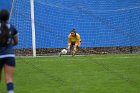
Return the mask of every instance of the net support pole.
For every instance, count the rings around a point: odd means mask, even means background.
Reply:
[[[12,1],[10,12],[9,23],[11,20],[12,14],[14,6],[15,1],[13,0]]]
[[[31,14],[31,19],[32,33],[32,43],[33,53],[33,57],[36,57],[36,42],[35,29],[35,22],[34,9],[34,0],[30,0]]]

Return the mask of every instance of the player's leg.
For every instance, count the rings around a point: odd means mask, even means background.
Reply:
[[[80,41],[78,44],[77,42],[74,46],[72,55],[75,56],[80,47],[81,43]]]
[[[74,44],[72,43],[70,44],[69,44],[67,48],[66,48],[69,53],[70,53],[74,50],[73,49]]]
[[[71,44],[70,48],[70,52],[74,51],[73,50],[74,44]]]
[[[75,56],[77,52],[77,46],[74,46],[72,53],[72,56]]]
[[[74,46],[73,52],[73,56],[75,56],[75,55],[79,49],[81,44],[80,41],[78,44],[77,42]]]
[[[5,65],[4,66],[4,70],[5,80],[7,85],[7,89],[8,93],[14,93],[14,89],[13,78],[15,63],[15,59],[13,58],[7,58],[7,60],[5,61],[7,61]]]
[[[2,71],[4,64],[3,60],[1,58],[0,60],[0,82],[1,84],[2,76]]]
[[[2,76],[2,68],[0,68],[0,82],[1,84]]]
[[[7,85],[7,89],[8,93],[14,93],[14,90],[13,79],[14,67],[13,67],[6,65],[4,66],[5,80]]]
[[[69,44],[67,48],[68,52],[71,52],[73,46],[71,42],[70,46]]]
[[[81,43],[79,43],[76,47],[76,51],[78,51],[80,48]]]
[[[75,42],[72,42],[70,48],[70,52],[73,56],[74,53],[74,50]]]

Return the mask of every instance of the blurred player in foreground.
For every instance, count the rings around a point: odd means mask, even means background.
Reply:
[[[12,25],[8,23],[9,17],[9,12],[6,10],[1,10],[0,13],[0,83],[1,81],[2,73],[2,69],[4,69],[4,72],[5,82],[7,85],[7,89],[8,93],[14,93],[14,89],[13,78],[15,63],[15,56],[13,46],[17,45],[18,43],[17,31]]]

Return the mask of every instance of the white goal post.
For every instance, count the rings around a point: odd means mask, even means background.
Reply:
[[[32,32],[32,43],[33,53],[33,57],[36,57],[36,38],[35,33],[36,35],[35,30],[35,23],[34,10],[34,0],[30,0],[31,12],[31,18]]]

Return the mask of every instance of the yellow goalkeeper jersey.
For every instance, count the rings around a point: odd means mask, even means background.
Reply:
[[[76,43],[80,43],[81,41],[80,35],[77,33],[76,32],[76,36],[71,36],[73,35],[69,34],[68,39],[68,43],[74,43],[72,42]]]

